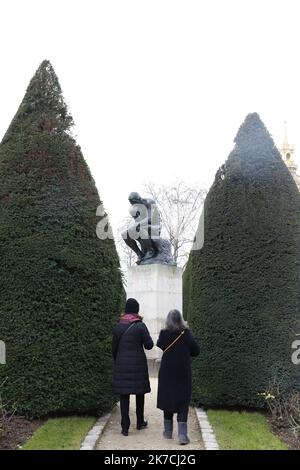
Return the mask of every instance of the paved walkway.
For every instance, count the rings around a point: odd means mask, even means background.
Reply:
[[[135,403],[135,397],[131,397],[130,418],[131,422],[131,426],[128,437],[123,436],[120,431],[120,411],[119,406],[115,407],[97,446],[98,450],[197,450],[204,449],[200,431],[194,408],[190,408],[189,419],[189,430],[190,444],[183,446],[179,446],[177,438],[177,423],[174,419],[174,428],[173,439],[166,439],[162,436],[163,430],[163,415],[162,411],[156,408],[157,385],[157,378],[151,378],[151,394],[145,395],[145,418],[148,422],[148,428],[138,431],[136,428]]]

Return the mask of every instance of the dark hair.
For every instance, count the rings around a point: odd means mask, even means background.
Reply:
[[[187,324],[184,320],[179,310],[174,309],[169,312],[167,316],[166,322],[165,329],[171,331],[181,331],[188,328]]]

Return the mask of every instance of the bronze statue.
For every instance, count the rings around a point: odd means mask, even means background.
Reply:
[[[159,211],[154,200],[150,198],[143,198],[136,192],[131,192],[128,199],[131,205],[129,213],[133,217],[134,221],[122,235],[125,242],[138,256],[137,264],[152,264],[156,263],[176,265],[171,254],[171,247],[169,242],[160,238],[161,230],[161,219]]]

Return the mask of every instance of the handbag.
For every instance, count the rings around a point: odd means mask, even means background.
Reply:
[[[185,332],[185,330],[183,330],[177,338],[163,351],[163,354],[168,350],[182,337]]]

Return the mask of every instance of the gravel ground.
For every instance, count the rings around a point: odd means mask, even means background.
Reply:
[[[135,396],[131,397],[130,417],[131,425],[128,438],[121,434],[119,405],[115,407],[104,431],[97,445],[97,450],[193,450],[200,450],[204,448],[199,427],[194,409],[190,407],[189,420],[188,424],[189,430],[190,444],[184,446],[178,445],[177,432],[177,423],[174,418],[174,438],[169,440],[163,437],[163,415],[162,411],[156,408],[157,383],[157,378],[151,378],[151,394],[145,395],[145,418],[148,422],[148,428],[139,431],[136,430],[135,403]]]

